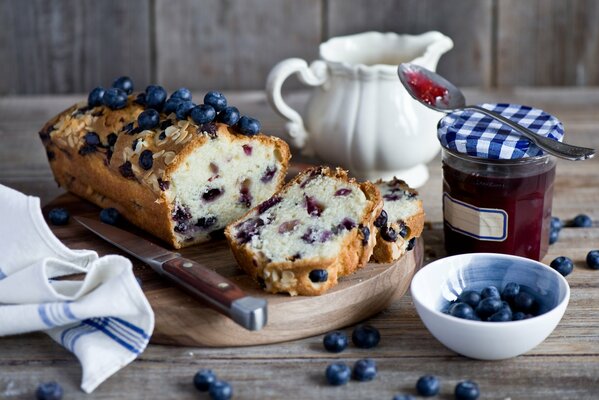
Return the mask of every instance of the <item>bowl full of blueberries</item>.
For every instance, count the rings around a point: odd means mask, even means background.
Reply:
[[[534,348],[550,335],[561,319],[567,307],[570,295],[570,288],[565,278],[557,271],[539,262],[518,256],[490,253],[471,253],[442,258],[427,265],[414,276],[411,285],[411,293],[417,312],[430,333],[448,348],[467,357],[485,360],[497,360],[515,357]]]

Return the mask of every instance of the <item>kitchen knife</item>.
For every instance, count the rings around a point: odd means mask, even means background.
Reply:
[[[267,323],[267,301],[263,299],[247,296],[237,285],[201,264],[192,260],[184,258],[178,253],[170,251],[147,240],[119,228],[86,217],[74,217],[80,224],[103,239],[152,267],[158,273],[171,279],[192,293],[213,306],[217,310],[248,330],[259,330]]]

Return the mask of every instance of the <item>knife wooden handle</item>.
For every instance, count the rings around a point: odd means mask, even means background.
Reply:
[[[219,310],[229,315],[232,303],[236,300],[246,296],[246,295],[239,287],[229,280],[199,263],[182,257],[178,257],[167,261],[162,264],[162,268],[164,273],[195,294],[215,306]]]

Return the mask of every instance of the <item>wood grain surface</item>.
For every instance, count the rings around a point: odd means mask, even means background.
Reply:
[[[321,335],[279,344],[222,348],[177,347],[152,344],[137,360],[114,375],[89,396],[79,390],[81,375],[80,367],[73,355],[41,333],[0,338],[0,399],[31,399],[38,383],[57,379],[65,389],[65,399],[155,399],[208,399],[207,395],[196,392],[191,382],[196,370],[209,367],[234,386],[236,399],[390,399],[397,393],[415,394],[415,381],[423,374],[436,374],[442,383],[440,399],[453,399],[453,387],[459,380],[472,379],[480,385],[483,399],[596,399],[599,387],[599,272],[586,267],[584,259],[589,250],[599,248],[599,157],[582,163],[558,161],[554,199],[553,214],[565,220],[583,212],[595,220],[592,228],[564,228],[557,243],[551,246],[543,262],[547,264],[557,256],[565,255],[573,258],[575,269],[567,278],[572,290],[568,309],[555,331],[539,346],[523,356],[498,362],[471,360],[457,355],[443,346],[432,337],[418,318],[409,293],[366,321],[381,330],[382,340],[377,348],[365,350],[351,346],[340,355],[323,351]],[[0,98],[0,183],[19,188],[27,193],[42,196],[46,203],[59,193],[51,176],[36,132],[50,116],[78,100],[81,96]],[[599,88],[513,88],[504,90],[466,90],[469,102],[508,101],[537,106],[557,115],[564,122],[567,142],[599,148]],[[420,190],[428,220],[423,233],[425,264],[444,255],[442,226],[440,162],[438,158],[429,163],[431,178]],[[340,388],[327,386],[323,378],[326,365],[339,360],[352,364],[366,356],[377,360],[379,373],[375,381],[363,383],[354,381]],[[282,134],[283,121],[270,111],[261,92],[227,93],[231,103],[261,118],[266,132]],[[291,105],[299,106],[306,100],[306,92],[288,94]],[[352,326],[343,330],[351,335]]]

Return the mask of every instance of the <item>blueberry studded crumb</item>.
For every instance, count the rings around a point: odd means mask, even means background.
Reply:
[[[381,212],[374,222],[374,226],[378,228],[381,228],[386,225],[388,220],[388,216],[385,210],[382,210]]]
[[[206,229],[211,227],[214,226],[217,221],[217,217],[215,216],[209,216],[207,217],[202,217],[198,219],[195,225],[203,229]]]
[[[197,133],[202,134],[206,134],[212,139],[216,139],[218,136],[217,132],[217,128],[215,124],[211,122],[200,125],[198,128]]]
[[[309,195],[304,194],[306,208],[309,215],[315,217],[320,217],[325,208],[323,204],[317,200],[312,196],[307,196]]]
[[[164,130],[170,126],[173,125],[173,121],[172,120],[167,118],[168,119],[163,120],[159,125],[161,130]]]
[[[169,189],[170,185],[170,181],[166,181],[161,179],[162,178],[158,178],[157,180],[159,187],[162,191],[165,191]]]
[[[101,142],[99,137],[97,133],[93,132],[87,132],[84,137],[84,140],[87,145],[93,146],[97,146],[101,144]]]
[[[398,221],[398,225],[399,225],[398,229],[398,233],[402,238],[406,238],[407,237],[409,233],[409,229],[407,226],[404,221]]]
[[[123,126],[122,131],[128,134],[134,129],[134,123],[132,122],[129,123]]]
[[[209,189],[205,190],[201,197],[204,201],[209,202],[213,201],[224,193],[224,188],[211,188]]]
[[[415,242],[416,238],[414,237],[409,240],[407,245],[406,247],[406,251],[411,251],[415,246]]]
[[[118,138],[117,134],[113,133],[111,133],[107,136],[107,140],[108,146],[112,147],[115,145]]]
[[[300,253],[296,253],[290,257],[289,256],[289,260],[293,262],[294,261],[301,259],[302,257]]]
[[[252,155],[252,150],[253,150],[252,146],[245,144],[242,147],[245,154],[245,155],[250,156]]]
[[[282,234],[290,232],[294,230],[296,226],[297,226],[301,223],[298,219],[294,219],[292,220],[286,221],[280,224],[278,229],[278,233]]]
[[[189,229],[190,221],[192,217],[190,211],[188,207],[177,204],[174,211],[173,211],[171,216],[173,220],[177,223],[174,230],[179,233],[185,233]]]
[[[368,244],[370,236],[370,230],[367,226],[361,225],[360,225],[359,229],[362,235],[362,245],[365,246]]]
[[[98,147],[94,146],[88,144],[84,144],[79,150],[78,153],[83,156],[96,152],[97,148]]]
[[[309,278],[312,282],[317,283],[326,282],[328,279],[328,271],[323,269],[316,269],[309,272]]]
[[[250,207],[253,199],[253,197],[250,192],[249,186],[247,185],[243,185],[240,190],[239,202],[243,205],[248,208]]]
[[[273,166],[268,166],[260,179],[261,182],[266,183],[271,181],[277,171],[277,166],[275,165],[271,165]]]
[[[332,231],[328,230],[319,230],[310,226],[301,237],[301,238],[305,243],[312,244],[316,242],[323,243],[327,241],[334,235]]]
[[[146,96],[145,92],[142,92],[137,95],[135,100],[133,101],[137,104],[145,107],[146,103]]]
[[[258,213],[261,214],[263,213],[275,205],[282,201],[282,198],[278,196],[274,196],[269,199],[268,199],[261,203],[258,207]]]
[[[120,166],[119,167],[119,171],[123,177],[127,178],[128,179],[135,179],[135,175],[132,169],[131,161],[127,161]]]
[[[396,242],[399,236],[398,234],[392,227],[388,226],[384,226],[384,227],[380,229],[380,233],[383,240],[390,242]]]
[[[260,218],[252,218],[242,222],[236,226],[237,231],[236,238],[241,244],[245,244],[251,240],[253,236],[257,235],[259,233],[260,227],[264,226],[264,221]]]
[[[139,160],[139,164],[142,169],[147,170],[151,169],[153,165],[153,154],[151,150],[144,150],[140,155]]]
[[[345,229],[346,230],[350,230],[356,227],[357,223],[350,218],[347,217],[343,219],[340,224],[337,225],[337,231],[341,231]]]
[[[56,155],[55,154],[53,151],[47,150],[46,153],[48,160],[48,161],[52,161],[55,160]]]
[[[167,132],[163,131],[159,134],[158,139],[162,141],[166,139],[166,133]]]
[[[334,196],[345,196],[349,195],[352,191],[351,189],[347,188],[341,188],[335,192]]]

